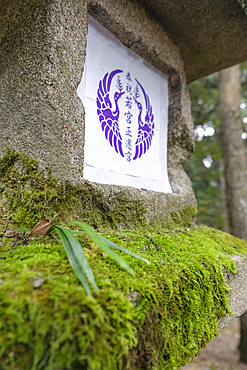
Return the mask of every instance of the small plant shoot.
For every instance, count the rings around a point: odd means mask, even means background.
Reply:
[[[130,255],[149,264],[150,262],[146,259],[129,250],[110,241],[99,234],[92,228],[84,222],[75,221],[63,226],[55,225],[51,225],[50,221],[46,219],[42,219],[36,224],[33,229],[25,228],[20,228],[13,230],[9,230],[5,233],[5,237],[10,238],[14,238],[12,245],[16,244],[18,237],[24,242],[26,238],[33,237],[40,235],[50,235],[51,231],[56,231],[56,232],[60,238],[67,255],[70,263],[75,273],[89,296],[92,296],[89,282],[97,293],[99,289],[95,281],[94,274],[80,243],[75,234],[86,234],[90,236],[94,243],[96,243],[100,249],[106,253],[116,261],[120,266],[122,268],[128,272],[134,277],[136,274],[129,264],[115,252],[111,249],[115,249],[121,251]],[[71,224],[76,225],[85,231],[71,230],[66,227]],[[29,232],[24,239],[20,234],[20,232]]]

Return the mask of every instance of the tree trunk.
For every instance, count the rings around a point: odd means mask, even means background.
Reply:
[[[224,163],[222,159],[220,162],[220,169],[222,172],[222,174],[220,178],[221,199],[221,211],[222,227],[222,231],[229,233],[230,233],[229,222],[229,214],[227,205],[226,188],[226,182],[224,168]]]
[[[239,346],[240,354],[240,361],[246,363],[247,365],[247,311],[245,314],[240,317],[241,331],[241,338]]]
[[[241,97],[240,66],[238,65],[224,70],[220,72],[220,107],[221,135],[222,147],[224,160],[226,184],[227,203],[229,214],[229,220],[230,232],[235,236],[247,240],[247,170],[245,148],[245,144],[241,137],[243,129],[240,106]],[[241,352],[240,361],[247,363],[247,313],[241,317],[241,339],[239,347]]]
[[[225,169],[226,184],[227,202],[229,213],[229,224],[231,232],[234,236],[247,240],[247,170],[245,148],[244,140],[240,137],[243,131],[243,125],[241,117],[240,105],[241,95],[240,70],[240,66],[238,65],[220,72],[220,108],[221,130],[221,138]]]

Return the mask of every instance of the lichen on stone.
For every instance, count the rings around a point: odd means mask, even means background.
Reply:
[[[182,210],[169,225],[158,226],[153,223],[148,226],[143,219],[143,214],[137,206],[122,211],[121,218],[113,208],[113,218],[110,207],[87,183],[84,194],[92,194],[84,199],[82,187],[76,188],[66,183],[65,193],[61,184],[39,172],[37,162],[10,151],[0,163],[1,189],[0,199],[3,212],[1,222],[4,229],[11,226],[22,226],[33,227],[38,217],[52,217],[59,212],[58,223],[81,217],[96,227],[101,234],[114,242],[143,256],[150,261],[150,266],[128,255],[123,256],[138,275],[134,277],[122,270],[116,262],[106,255],[86,236],[79,236],[81,244],[92,267],[100,293],[93,293],[93,298],[88,297],[69,264],[66,253],[57,237],[40,236],[32,240],[30,244],[12,247],[10,241],[3,238],[0,245],[0,370],[8,370],[109,370],[178,369],[188,361],[217,334],[217,319],[230,311],[226,293],[228,289],[222,273],[223,265],[228,273],[236,271],[235,263],[228,255],[235,254],[244,255],[247,251],[247,243],[217,230],[203,226],[193,225],[189,219],[192,210]],[[74,210],[76,200],[85,206],[88,200],[88,208],[84,212]],[[35,288],[33,282],[35,277],[41,277],[41,285]],[[119,229],[118,222],[125,226]],[[185,215],[185,223],[180,219]]]

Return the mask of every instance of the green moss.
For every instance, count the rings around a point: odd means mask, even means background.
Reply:
[[[140,203],[130,202],[122,192],[114,201],[107,199],[98,189],[85,182],[80,186],[58,183],[54,178],[39,171],[37,162],[23,155],[8,151],[0,162],[0,197],[2,213],[1,218],[2,230],[14,226],[32,226],[43,217],[51,218],[58,213],[57,221],[62,222],[74,219],[81,219],[100,229],[105,237],[148,258],[152,264],[146,264],[127,255],[123,256],[138,274],[135,278],[129,275],[94,245],[87,235],[79,237],[94,272],[100,292],[89,298],[72,270],[62,245],[55,237],[37,237],[28,246],[18,245],[12,248],[10,241],[4,238],[0,244],[0,277],[3,281],[0,287],[0,370],[111,370],[176,369],[183,365],[217,334],[217,318],[229,312],[226,286],[222,273],[223,265],[228,272],[236,272],[235,264],[227,255],[247,253],[247,243],[219,231],[205,227],[186,229],[192,222],[194,210],[189,208],[172,215],[173,223],[168,226],[146,225],[143,217],[144,209]],[[32,284],[33,278],[38,276],[46,279],[37,290]]]
[[[133,227],[145,223],[144,214],[145,210],[140,201],[136,201],[130,200],[124,191],[120,191],[118,195],[110,198],[105,195],[98,187],[94,186],[86,181],[82,184],[75,186],[68,182],[62,183],[53,178],[48,172],[45,177],[43,172],[39,170],[38,163],[35,159],[31,159],[23,154],[8,150],[0,160],[0,222],[2,229],[2,233],[8,226],[32,226],[39,220],[43,218],[50,219],[56,215],[56,221],[64,222],[76,219],[85,220],[96,228],[104,226],[113,227],[117,227],[120,225],[123,227]]]
[[[229,312],[226,294],[227,287],[222,274],[222,265],[229,271],[236,272],[235,264],[225,253],[242,253],[247,250],[246,243],[214,229],[204,227],[194,230],[165,233],[161,230],[141,229],[137,231],[108,231],[103,234],[119,244],[147,257],[152,262],[149,266],[129,256],[125,257],[137,273],[136,279],[124,272],[112,259],[103,255],[87,236],[80,239],[95,274],[100,293],[92,299],[88,297],[71,269],[64,250],[56,239],[51,239],[49,244],[46,238],[41,238],[27,246],[16,246],[13,250],[7,241],[1,248],[0,277],[4,281],[0,288],[0,366],[1,370],[47,369],[51,370],[66,369],[114,370],[123,368],[140,369],[172,369],[181,367],[217,334],[217,318]],[[32,278],[37,276],[45,277],[45,281],[39,289],[33,289]],[[139,292],[140,296],[134,304],[127,298],[130,292]]]
[[[183,207],[185,208],[178,212],[180,213],[174,212],[171,213],[171,217],[176,226],[181,225],[179,226],[186,227],[190,227],[197,213],[197,208],[190,205],[191,206]]]

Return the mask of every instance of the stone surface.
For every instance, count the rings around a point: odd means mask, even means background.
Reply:
[[[84,140],[84,129],[83,125],[84,113],[83,107],[75,92],[82,74],[85,55],[85,47],[87,27],[87,15],[85,2],[78,3],[77,1],[14,0],[12,1],[4,0],[0,8],[0,125],[1,129],[0,150],[2,155],[7,146],[29,155],[41,161],[42,168],[47,169],[52,165],[54,174],[64,179],[73,178],[75,182],[82,179],[83,148]]]
[[[84,0],[79,3],[75,0],[69,1],[53,0],[49,2],[45,0],[2,0],[0,10],[0,126],[2,134],[0,138],[0,154],[2,155],[8,146],[39,160],[42,168],[47,171],[51,168],[54,175],[63,181],[67,180],[77,183],[83,181],[84,133],[84,109],[76,93],[83,71],[85,57],[87,25],[87,13],[92,16],[111,32],[125,45],[145,59],[149,63],[169,77],[168,172],[173,194],[163,194],[130,188],[126,188],[130,201],[134,199],[144,199],[148,219],[167,216],[173,211],[179,211],[187,205],[197,205],[190,182],[182,167],[193,151],[194,145],[193,126],[190,109],[190,103],[183,66],[184,61],[186,76],[189,81],[243,60],[247,59],[247,50],[244,46],[247,38],[247,18],[241,6],[235,0],[224,0],[198,2],[190,0],[183,2],[163,0]],[[119,187],[98,185],[109,197],[119,194]],[[234,53],[230,52],[234,44]]]
[[[164,218],[174,211],[178,211],[189,205],[196,206],[196,201],[188,178],[183,169],[184,164],[193,151],[194,143],[193,124],[190,111],[190,103],[182,61],[178,47],[174,45],[160,24],[151,17],[137,1],[121,0],[93,0],[80,2],[55,0],[48,2],[44,0],[15,0],[9,1],[5,0],[0,9],[2,22],[0,28],[0,124],[2,135],[0,139],[0,154],[2,155],[7,147],[23,152],[40,161],[41,168],[47,171],[51,167],[54,175],[63,181],[67,180],[77,183],[83,181],[84,115],[84,109],[76,93],[83,71],[85,56],[88,13],[106,27],[125,45],[145,59],[149,63],[169,77],[169,116],[168,139],[168,171],[173,194],[165,194],[130,188],[125,188],[130,200],[142,199],[147,210],[147,219]],[[116,196],[122,187],[97,185],[112,197]]]
[[[226,316],[219,319],[219,327],[218,325],[219,331],[225,327],[230,325],[235,318],[240,316],[247,311],[247,260],[246,256],[242,257],[235,255],[230,257],[236,262],[236,266],[238,271],[236,274],[231,274],[233,273],[228,274],[224,270],[224,276],[227,284],[231,289],[228,293],[230,307],[234,315],[227,314]]]
[[[202,1],[194,0],[185,0],[182,2],[178,0],[138,0],[144,5],[146,9],[164,28],[175,44],[179,46],[180,52],[183,59],[186,76],[188,82],[192,81],[204,76],[247,60],[247,17],[244,10],[239,3],[246,9],[246,3],[242,0],[206,0]]]

